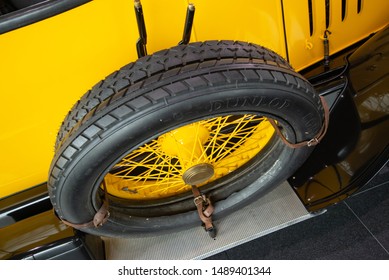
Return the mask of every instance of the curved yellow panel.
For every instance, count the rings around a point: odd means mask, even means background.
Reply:
[[[31,25],[0,35],[0,53],[2,54],[0,66],[0,91],[2,103],[0,114],[0,197],[2,197],[46,181],[49,166],[54,150],[55,137],[62,121],[74,103],[92,86],[110,73],[132,60],[136,57],[134,43],[137,38],[137,30],[132,27],[135,20],[132,4],[125,0],[110,1],[99,0],[93,1],[67,12]]]
[[[53,17],[0,35],[0,93],[2,104],[0,112],[0,198],[33,186],[46,181],[49,165],[54,153],[55,138],[62,121],[73,105],[84,93],[100,80],[121,67],[137,59],[135,43],[139,37],[132,0],[95,0]],[[230,39],[253,42],[269,48],[289,59],[297,71],[323,58],[322,35],[325,29],[325,0],[312,0],[312,8],[313,22],[309,21],[308,0],[284,0],[270,1],[266,0],[226,1],[193,0],[196,10],[191,41]],[[357,12],[356,1],[331,0],[330,19],[330,52],[334,53],[367,36],[388,23],[389,0],[363,0],[361,10]],[[166,0],[162,1],[142,0],[148,37],[147,48],[149,53],[174,46],[181,40],[188,0]],[[345,18],[341,18],[341,6],[343,2],[347,3]],[[310,24],[314,25],[310,35]]]

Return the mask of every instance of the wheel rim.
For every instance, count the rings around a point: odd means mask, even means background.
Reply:
[[[259,154],[269,142],[274,133],[274,129],[265,117],[249,114],[242,115],[229,115],[210,118],[185,125],[167,132],[143,145],[128,154],[112,167],[110,171],[104,178],[108,193],[116,197],[133,201],[144,202],[170,198],[190,191],[190,185],[196,185],[201,188],[234,172],[241,168],[249,161]]]

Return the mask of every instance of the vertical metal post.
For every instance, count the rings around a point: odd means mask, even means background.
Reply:
[[[142,6],[140,0],[134,0],[134,6],[136,17],[138,28],[140,38],[138,40],[136,44],[137,53],[139,58],[144,56],[147,55],[147,51],[146,47],[147,41],[147,36],[145,23],[144,19]]]
[[[330,0],[325,0],[325,8],[326,24],[326,29],[328,29],[330,24]]]
[[[189,4],[187,10],[186,18],[184,28],[182,40],[179,43],[179,45],[184,44],[188,44],[190,40],[193,23],[195,11],[195,7],[193,4]]]

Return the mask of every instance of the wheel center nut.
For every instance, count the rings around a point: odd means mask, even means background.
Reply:
[[[214,169],[212,165],[207,163],[201,163],[191,167],[185,171],[182,177],[186,185],[198,185],[205,182],[211,178],[214,174]]]

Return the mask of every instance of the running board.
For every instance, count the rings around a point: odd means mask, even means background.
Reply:
[[[203,259],[231,248],[310,218],[316,215],[308,212],[300,200],[286,181],[255,202],[240,210],[224,218],[214,222],[218,231],[217,238],[211,239],[201,226],[159,236],[124,239],[122,238],[104,238],[106,250],[106,258],[111,260],[118,259],[122,260],[126,259],[139,260],[176,260]]]

